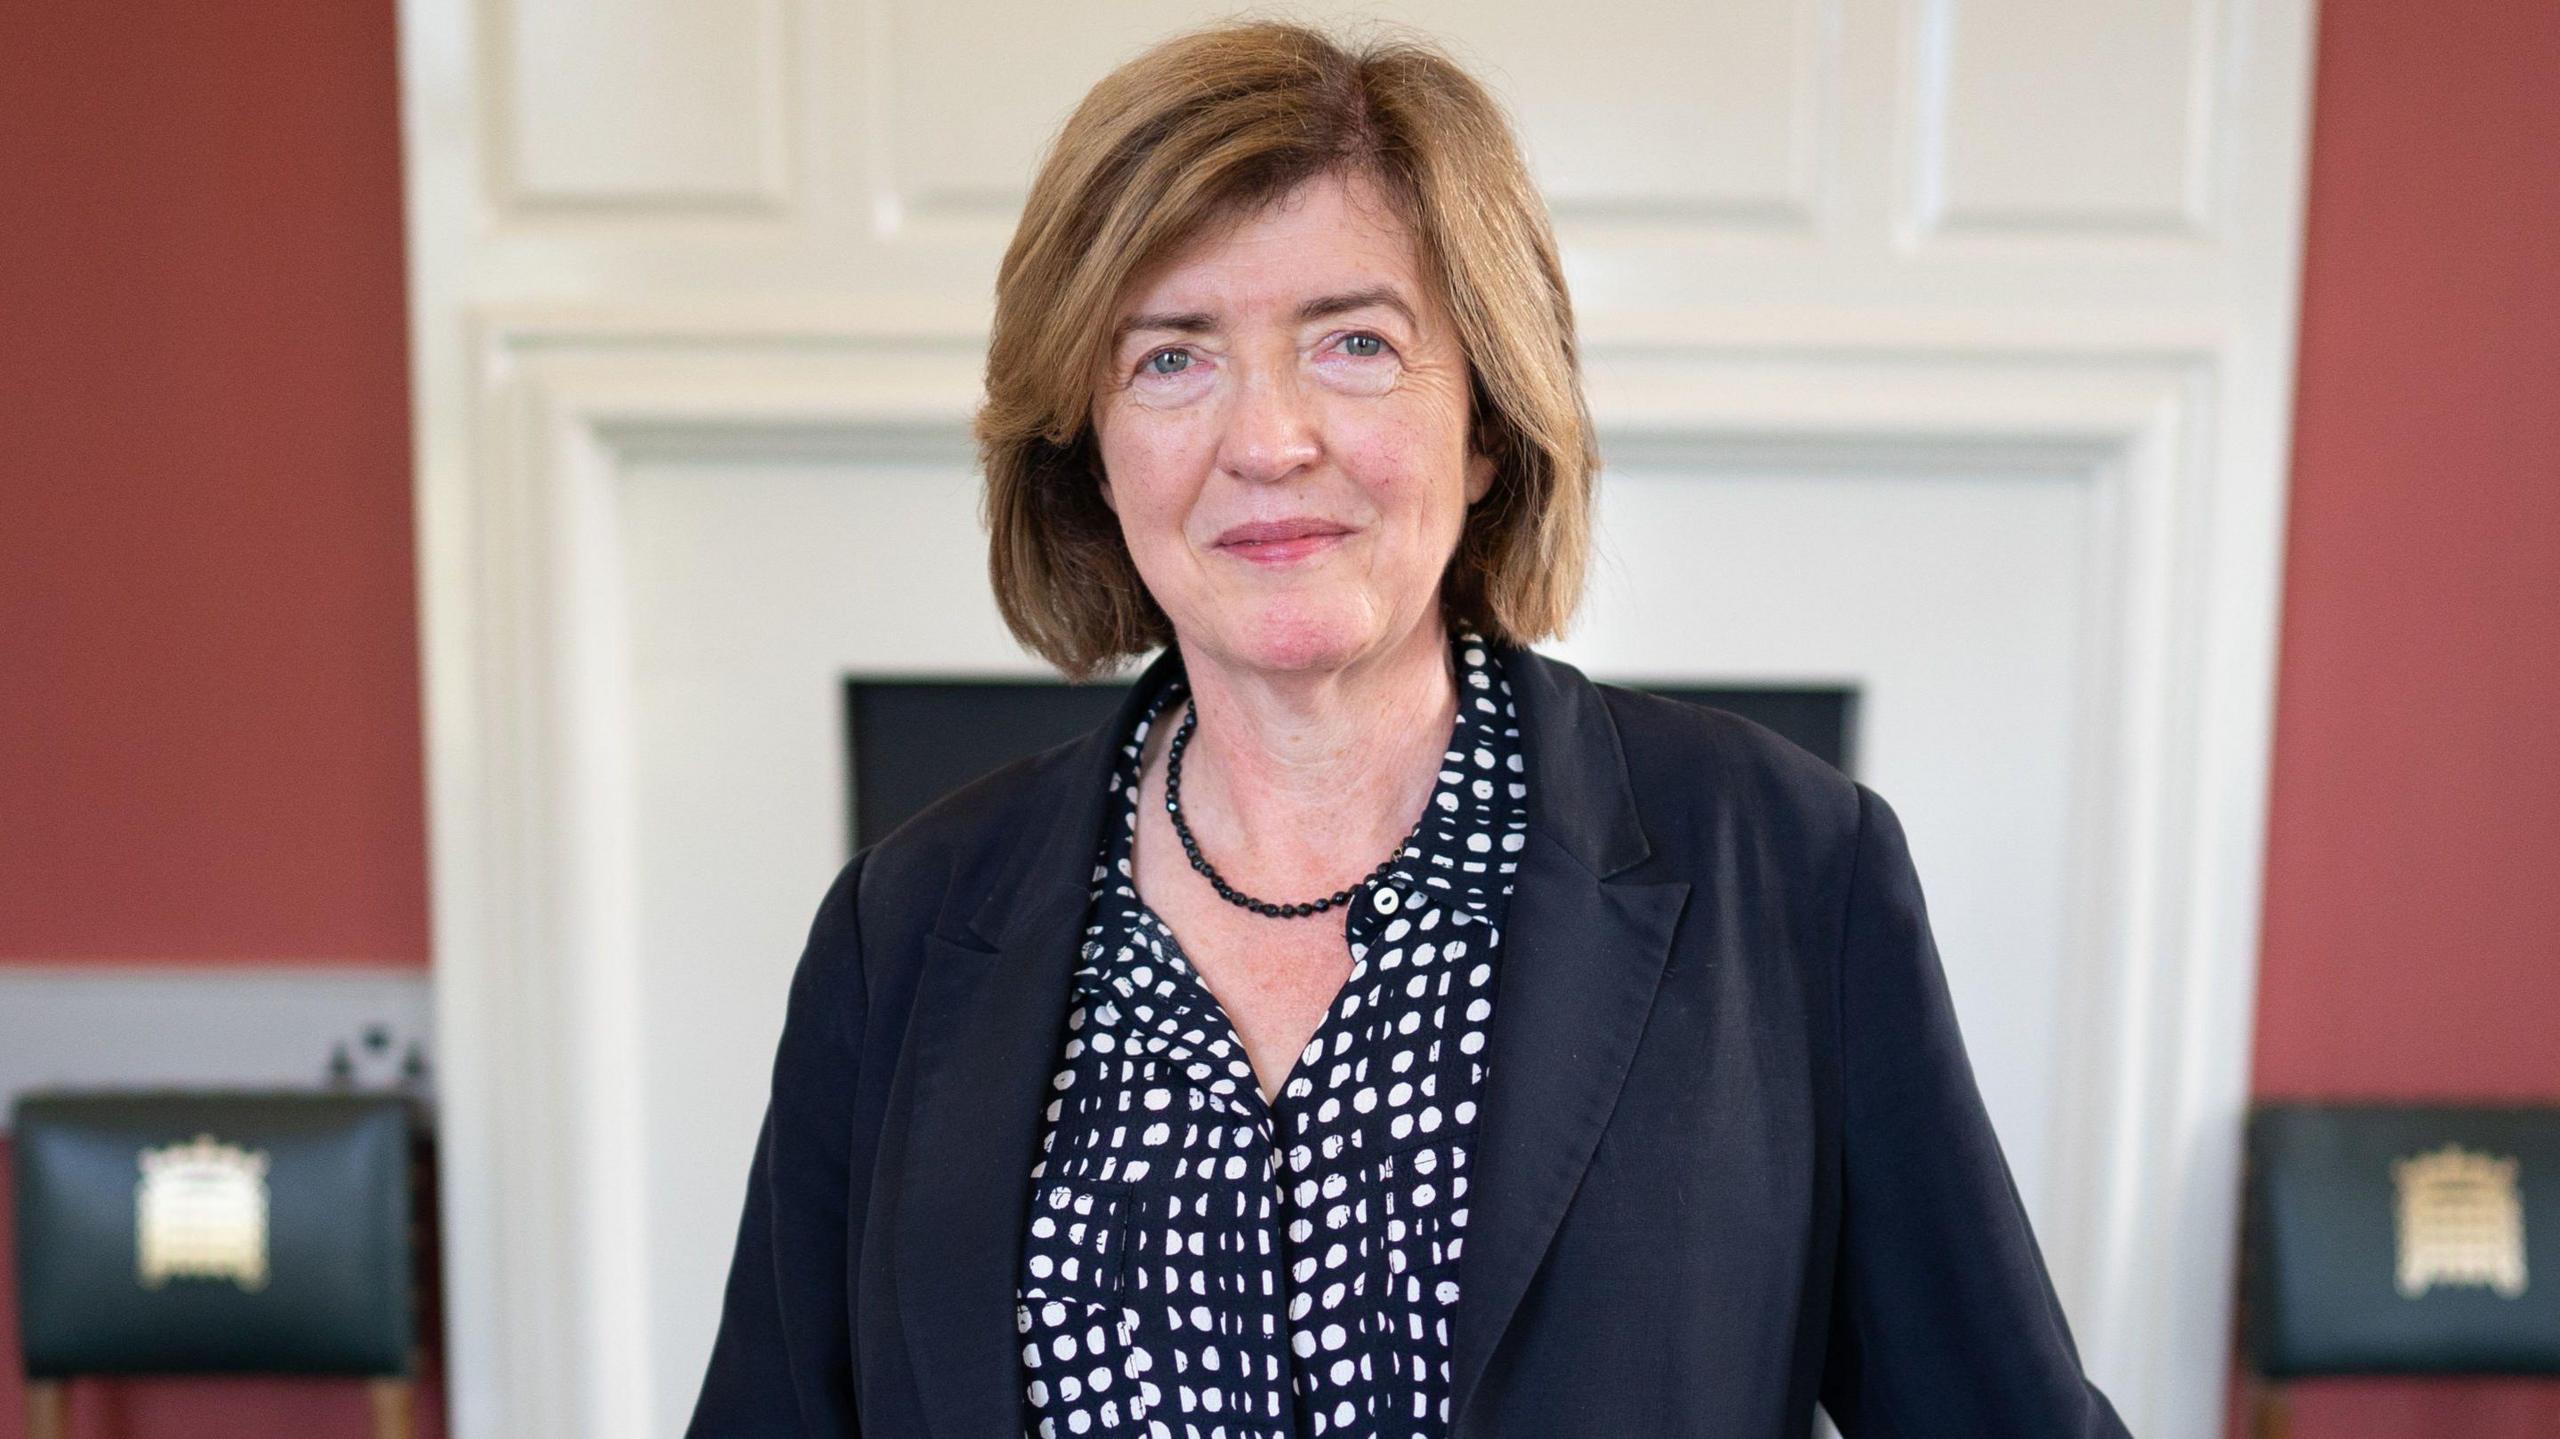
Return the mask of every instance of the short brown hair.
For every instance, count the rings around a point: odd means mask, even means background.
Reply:
[[[1598,456],[1582,386],[1572,312],[1549,222],[1502,109],[1482,86],[1428,42],[1400,37],[1348,47],[1300,24],[1249,22],[1218,25],[1163,41],[1109,73],[1083,100],[1047,151],[999,273],[983,404],[975,423],[993,587],[1006,624],[1023,644],[1080,681],[1173,638],[1170,620],[1145,589],[1098,483],[1102,470],[1090,412],[1111,339],[1112,314],[1132,280],[1213,228],[1328,172],[1374,179],[1416,238],[1423,273],[1452,317],[1470,371],[1473,446],[1497,462],[1493,487],[1470,511],[1442,588],[1443,605],[1497,641],[1523,645],[1561,633],[1579,602],[1588,560],[1591,497]]]

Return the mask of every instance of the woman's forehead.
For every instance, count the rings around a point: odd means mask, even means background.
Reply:
[[[1419,325],[1432,300],[1419,275],[1415,244],[1407,227],[1390,211],[1363,211],[1319,195],[1290,206],[1271,207],[1201,238],[1133,282],[1115,316],[1115,334],[1139,329],[1196,330],[1256,317],[1303,322],[1372,306],[1401,313]]]
[[[1410,277],[1417,265],[1413,229],[1372,178],[1331,172],[1307,179],[1269,199],[1213,219],[1132,278],[1132,295],[1185,282],[1220,282],[1234,288],[1237,270],[1245,277],[1342,265],[1385,270],[1398,277]]]

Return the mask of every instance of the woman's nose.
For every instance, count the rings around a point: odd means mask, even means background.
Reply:
[[[1221,437],[1219,462],[1226,471],[1250,483],[1284,479],[1315,460],[1321,449],[1312,398],[1288,368],[1261,368],[1245,375],[1232,395]]]

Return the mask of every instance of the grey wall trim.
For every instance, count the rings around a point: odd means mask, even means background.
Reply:
[[[345,1046],[356,1086],[368,1089],[396,1086],[404,1058],[414,1043],[426,1061],[425,1093],[433,1093],[432,985],[426,970],[346,965],[141,965],[103,964],[0,964],[0,1129],[23,1091],[40,1088],[211,1087],[303,1087],[327,1083],[333,1050]],[[385,1043],[369,1048],[366,1032],[379,1026]]]

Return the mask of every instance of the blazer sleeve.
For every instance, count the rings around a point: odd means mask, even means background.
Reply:
[[[1859,784],[1860,813],[1837,977],[1845,1099],[1843,1210],[1821,1404],[1848,1439],[2107,1439],[2128,1432],[2109,1402],[2086,1377],[1971,1069],[1901,824],[1884,799]]]
[[[769,1100],[748,1176],[746,1196],[712,1355],[686,1435],[690,1439],[847,1439],[858,1435],[852,1369],[849,1278],[849,1158],[854,1087],[866,1009],[856,896],[867,849],[847,863],[820,905],[791,984],[784,1028],[774,1060]]]

